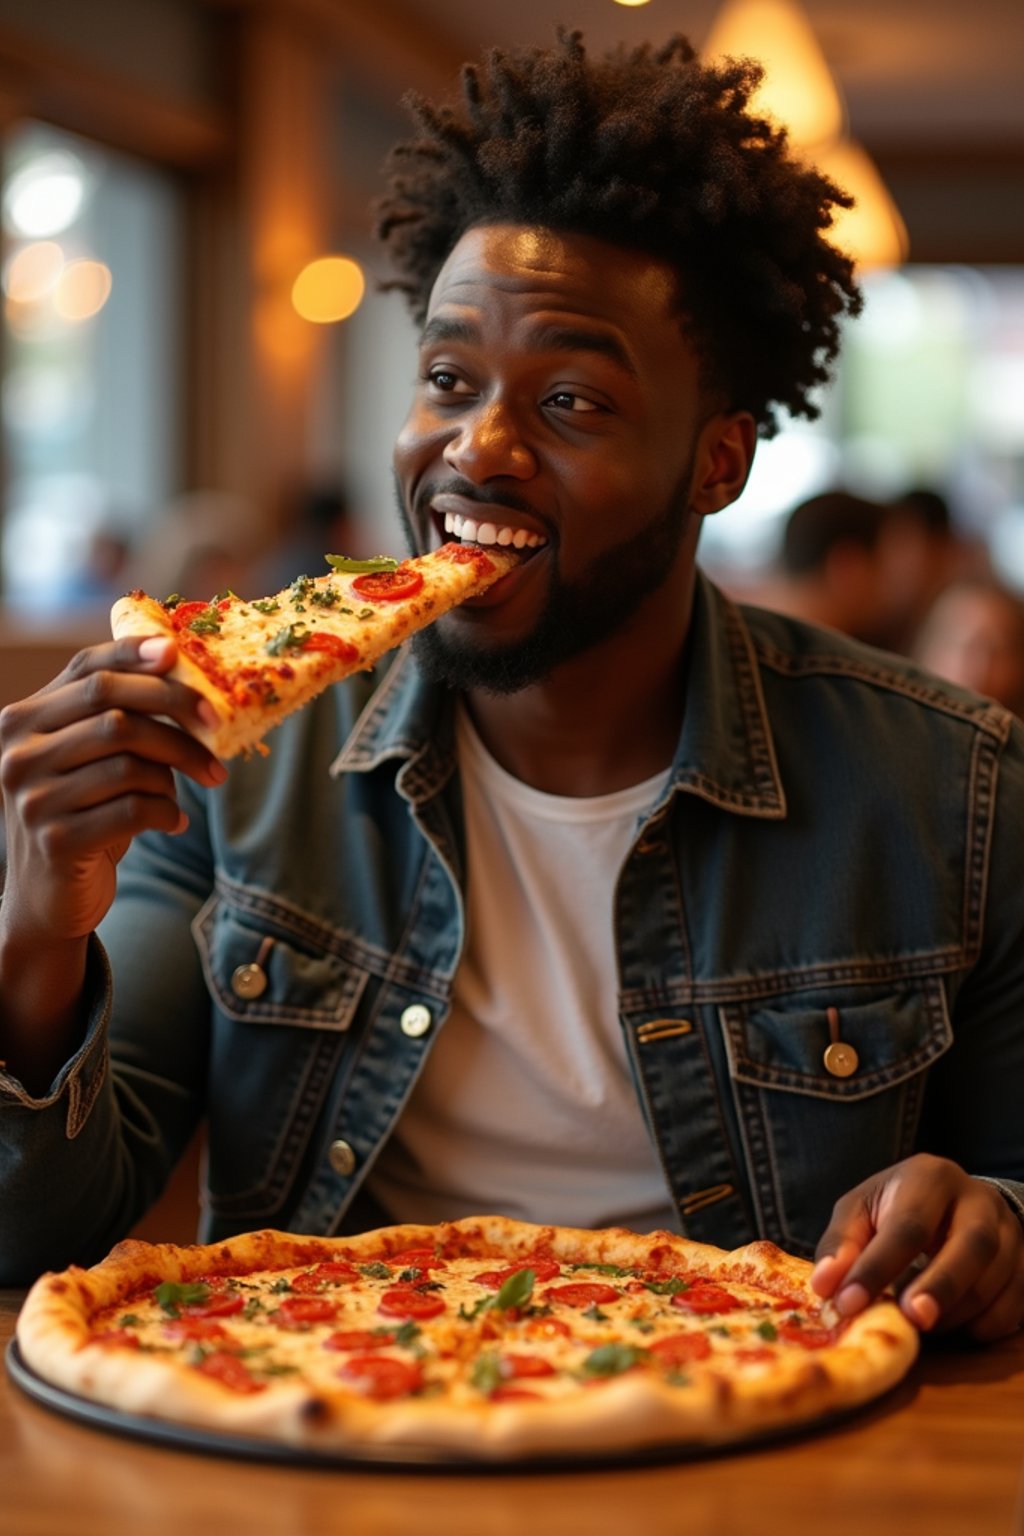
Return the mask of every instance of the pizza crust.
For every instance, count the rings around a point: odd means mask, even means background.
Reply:
[[[785,1431],[858,1406],[889,1390],[907,1373],[917,1353],[918,1335],[892,1301],[882,1301],[851,1321],[837,1344],[810,1352],[798,1349],[779,1355],[769,1368],[730,1374],[727,1368],[697,1372],[688,1385],[673,1385],[651,1370],[635,1370],[547,1401],[455,1401],[429,1394],[380,1403],[349,1391],[313,1392],[303,1381],[276,1380],[271,1390],[243,1397],[226,1390],[175,1357],[105,1347],[92,1341],[91,1318],[164,1280],[185,1281],[311,1265],[340,1258],[355,1264],[426,1244],[441,1246],[449,1263],[461,1257],[510,1263],[543,1250],[566,1263],[600,1263],[669,1274],[685,1266],[687,1274],[759,1289],[822,1309],[808,1282],[811,1266],[762,1241],[730,1253],[669,1235],[546,1227],[486,1216],[432,1227],[406,1224],[348,1239],[305,1237],[271,1231],[252,1232],[215,1245],[183,1247],[123,1242],[98,1266],[42,1276],[29,1293],[17,1325],[18,1344],[26,1364],[46,1381],[123,1413],[168,1420],[231,1436],[256,1436],[308,1450],[357,1452],[361,1448],[429,1450],[463,1459],[508,1460],[528,1456],[591,1455],[666,1446],[717,1446]]]

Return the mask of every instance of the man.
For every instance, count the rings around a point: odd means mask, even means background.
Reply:
[[[780,590],[772,594],[772,606],[808,622],[833,628],[869,644],[883,645],[891,632],[891,609],[886,548],[889,508],[837,488],[814,496],[795,506],[786,519],[779,562],[785,580]]]
[[[965,1326],[981,1339],[1015,1330],[1024,1314],[1022,1077],[1024,749],[1005,711],[902,672],[874,653],[770,615],[738,612],[695,572],[700,521],[735,499],[779,405],[805,413],[857,298],[847,261],[824,240],[834,188],[789,158],[783,136],[746,114],[755,68],[704,69],[683,42],[590,62],[575,35],[548,51],[498,55],[464,77],[460,103],[419,109],[420,138],[399,152],[379,226],[423,329],[414,401],[394,455],[401,504],[414,548],[451,536],[489,544],[536,533],[541,546],[492,592],[441,621],[379,681],[335,689],[276,732],[270,757],[222,768],[187,734],[204,706],[166,677],[174,645],[150,639],[95,647],[1,722],[11,862],[2,917],[4,1278],[103,1250],[151,1200],[203,1114],[209,1127],[203,1237],[266,1224],[322,1231],[492,1207],[524,1218],[676,1228],[728,1247],[762,1234],[820,1259],[816,1283],[847,1314],[911,1270],[901,1304],[921,1328]]]

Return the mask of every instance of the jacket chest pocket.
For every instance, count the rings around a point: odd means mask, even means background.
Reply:
[[[312,926],[308,943],[268,915],[240,911],[215,899],[195,919],[194,932],[214,1006],[214,1025],[210,1043],[208,1189],[211,1211],[235,1225],[269,1221],[287,1206],[316,1129],[354,1043],[350,1033],[371,974],[365,967],[317,942]]]
[[[226,905],[211,903],[199,914],[193,927],[210,993],[218,1009],[228,1017],[252,1024],[278,1024],[344,1031],[349,1028],[369,974],[338,955],[317,947],[314,940],[305,945],[282,933],[271,923],[239,915]]]
[[[870,1175],[908,1155],[913,1148],[927,1068],[953,1044],[942,978],[914,978],[882,985],[829,987],[721,1007],[720,1020],[727,1048],[733,1093],[761,1230],[791,1252],[810,1254],[827,1223],[836,1199]]]

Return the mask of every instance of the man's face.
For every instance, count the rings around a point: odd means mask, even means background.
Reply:
[[[663,583],[688,581],[694,541],[684,544],[700,412],[697,358],[679,326],[673,273],[667,263],[588,237],[511,224],[468,230],[453,250],[435,284],[419,351],[419,373],[413,405],[396,445],[395,462],[401,514],[412,546],[420,552],[449,539],[523,547],[525,563],[482,596],[448,615],[417,638],[431,672],[456,686],[512,691],[535,682],[625,624]]]

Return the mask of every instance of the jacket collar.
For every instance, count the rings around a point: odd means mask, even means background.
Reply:
[[[667,793],[679,789],[691,792],[724,809],[764,819],[784,819],[786,805],[754,643],[741,610],[698,569],[688,646],[686,703],[682,730]]]
[[[784,818],[786,807],[752,638],[739,609],[698,570],[689,642],[687,693],[683,727],[664,798],[682,790],[738,814],[771,819]],[[367,705],[330,772],[368,772],[391,760],[402,761],[396,781],[399,792],[415,803],[428,799],[439,791],[454,772],[453,695],[424,683],[410,647],[402,650]]]

